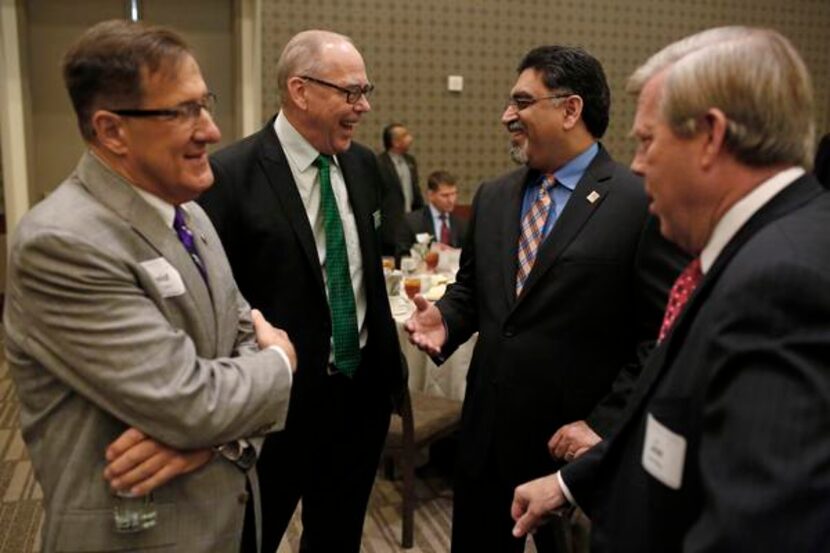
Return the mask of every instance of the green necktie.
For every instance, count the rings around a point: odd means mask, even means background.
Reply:
[[[334,345],[334,363],[338,371],[349,377],[354,375],[360,362],[360,353],[355,300],[350,275],[347,252],[342,224],[330,180],[330,170],[331,156],[321,154],[314,162],[318,168],[321,196],[321,208],[324,220],[326,247],[326,259],[325,264],[332,324],[332,333]]]

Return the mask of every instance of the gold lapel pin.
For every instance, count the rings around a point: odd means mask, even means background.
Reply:
[[[596,191],[594,190],[587,195],[586,199],[592,204],[593,204],[600,198],[600,194]]]

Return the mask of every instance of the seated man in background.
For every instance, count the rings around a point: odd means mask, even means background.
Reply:
[[[73,173],[20,221],[11,245],[5,317],[6,354],[21,406],[21,427],[44,498],[43,551],[163,550],[193,553],[238,553],[248,498],[245,470],[253,463],[242,454],[214,455],[211,446],[242,447],[236,440],[283,427],[296,360],[290,339],[251,310],[237,289],[220,242],[206,214],[192,201],[214,182],[206,148],[221,137],[210,113],[214,100],[186,43],[171,30],[114,20],[90,28],[65,56],[63,73],[87,149]],[[109,487],[139,495],[166,482],[155,494],[155,518],[135,519],[141,524],[125,525],[113,513],[125,503]],[[112,464],[105,470],[107,445],[118,439],[107,455]]]
[[[466,232],[466,221],[453,214],[456,204],[458,191],[456,178],[451,174],[445,171],[435,171],[429,175],[427,182],[428,187],[427,192],[428,205],[407,214],[398,229],[397,255],[405,255],[416,241],[416,234],[427,233],[431,235],[436,242],[455,248],[460,248]]]

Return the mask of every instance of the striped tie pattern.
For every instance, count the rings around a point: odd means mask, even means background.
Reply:
[[[360,363],[359,333],[357,327],[357,318],[355,300],[349,269],[347,252],[343,228],[330,180],[330,156],[322,154],[313,163],[318,167],[321,198],[321,209],[324,221],[326,248],[325,265],[332,323],[332,335],[334,346],[334,365],[339,372],[349,377],[353,377]]]
[[[544,175],[537,197],[523,218],[521,225],[521,231],[518,244],[518,266],[516,278],[516,297],[520,295],[536,260],[538,250],[543,238],[544,230],[550,210],[551,205],[550,192],[555,185],[555,177],[553,173]]]

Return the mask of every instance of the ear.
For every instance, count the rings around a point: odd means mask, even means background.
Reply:
[[[99,110],[93,113],[91,120],[92,126],[95,133],[95,140],[104,148],[117,155],[124,155],[128,150],[128,136],[121,117],[111,112],[103,110]]]
[[[583,99],[579,96],[574,94],[566,98],[563,105],[564,115],[563,125],[566,130],[570,130],[576,126],[581,119],[581,115],[584,104]]]
[[[701,161],[703,169],[710,169],[720,154],[724,151],[726,135],[728,131],[728,120],[725,114],[720,110],[716,108],[710,108],[703,117],[700,131],[703,141],[703,147]]]
[[[306,81],[299,76],[290,77],[287,83],[287,91],[292,103],[296,105],[300,109],[305,111],[308,107],[308,101],[307,97],[308,89]]]

